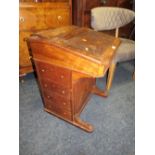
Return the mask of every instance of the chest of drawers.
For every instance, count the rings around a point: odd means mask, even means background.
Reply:
[[[91,132],[93,131],[93,126],[86,122],[80,119],[80,114],[85,106],[89,98],[91,93],[94,93],[103,96],[105,95],[101,91],[97,89],[95,81],[96,81],[96,77],[100,77],[104,76],[114,55],[116,49],[120,43],[119,39],[97,32],[87,28],[82,28],[75,26],[68,26],[66,27],[58,28],[54,30],[49,30],[40,32],[30,37],[29,41],[29,45],[31,49],[32,57],[36,68],[38,80],[44,105],[44,109],[48,112],[86,131]]]
[[[42,30],[64,26],[69,25],[72,23],[71,6],[71,0],[67,1],[63,1],[53,2],[43,2],[39,3],[29,2],[20,2],[19,9],[19,55],[20,75],[28,73],[33,71],[32,63],[31,63],[30,59],[29,50],[27,47],[27,38],[33,33]]]

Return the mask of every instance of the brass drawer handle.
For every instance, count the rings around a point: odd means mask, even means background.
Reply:
[[[25,21],[24,17],[20,16],[22,17],[19,18],[21,23],[23,23]]]
[[[60,22],[62,20],[62,16],[58,16],[57,18]]]

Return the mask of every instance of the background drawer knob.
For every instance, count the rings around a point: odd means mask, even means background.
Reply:
[[[112,45],[112,49],[116,49],[116,46]]]
[[[43,69],[40,70],[43,72],[45,72],[45,70]]]
[[[60,22],[62,20],[62,16],[58,16],[57,18]]]
[[[19,18],[21,23],[25,21],[24,17],[20,16],[22,17]]]

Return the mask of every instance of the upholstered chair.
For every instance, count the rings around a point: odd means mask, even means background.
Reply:
[[[91,26],[95,31],[99,31],[110,30],[115,29],[115,37],[119,37],[119,28],[124,26],[134,20],[135,14],[132,10],[124,9],[125,8],[111,7],[96,7],[98,8],[93,8],[91,11]],[[119,38],[121,39],[121,43],[117,50],[113,60],[109,68],[108,74],[107,76],[106,87],[104,91],[106,97],[107,96],[108,96],[110,89],[112,85],[112,82],[114,75],[117,63],[120,62],[131,60],[135,58],[135,42],[132,40],[123,38]]]

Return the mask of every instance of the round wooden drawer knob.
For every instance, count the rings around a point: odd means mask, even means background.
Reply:
[[[83,38],[82,40],[83,42],[87,42],[87,39]]]
[[[66,105],[65,101],[64,103],[63,101],[63,105]]]
[[[45,72],[45,70],[43,69],[40,71]]]
[[[60,79],[64,79],[64,76],[63,75],[59,76],[62,78]]]
[[[62,94],[65,94],[65,91],[63,89]]]

